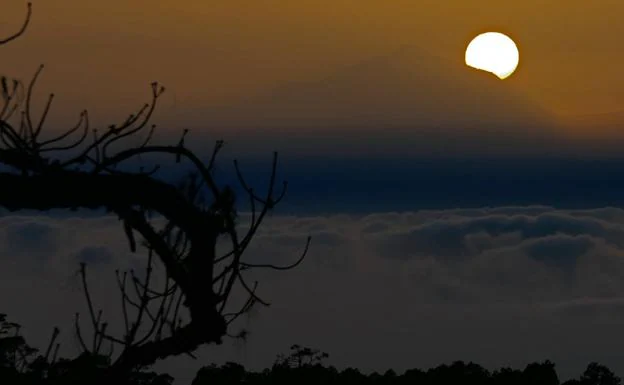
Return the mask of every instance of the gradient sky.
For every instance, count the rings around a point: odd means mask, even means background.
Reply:
[[[624,5],[618,0],[549,2],[536,1],[504,2],[491,0],[463,1],[395,1],[382,3],[370,1],[301,1],[219,2],[210,4],[200,1],[128,1],[114,0],[95,4],[72,0],[62,0],[57,2],[35,2],[35,16],[27,37],[5,49],[3,69],[26,74],[33,72],[40,61],[49,65],[46,86],[59,92],[69,102],[103,104],[114,110],[126,106],[124,98],[141,97],[143,84],[157,78],[175,92],[181,108],[205,108],[215,104],[234,102],[282,83],[324,77],[340,68],[370,57],[389,53],[405,45],[420,47],[426,54],[454,62],[463,61],[463,49],[474,35],[485,30],[496,29],[510,34],[519,44],[522,59],[519,70],[507,83],[555,114],[586,114],[619,111],[623,97],[624,77],[620,70],[624,62],[619,39],[624,31],[620,18]],[[5,7],[1,21],[2,30],[8,30],[23,9],[22,1],[11,1]],[[92,89],[62,87],[68,82],[91,84]]]
[[[43,101],[49,91],[57,94],[48,130],[70,126],[83,108],[89,109],[94,124],[104,126],[123,119],[149,99],[149,84],[156,79],[167,87],[154,119],[165,139],[175,140],[183,128],[191,127],[190,148],[208,157],[214,140],[225,137],[227,144],[219,171],[220,181],[233,182],[229,160],[239,157],[253,184],[263,184],[273,149],[283,154],[279,177],[288,178],[291,188],[284,203],[269,220],[253,257],[283,260],[296,252],[308,233],[314,235],[310,258],[298,273],[264,276],[266,295],[276,304],[251,319],[252,340],[245,346],[206,347],[201,356],[204,361],[234,359],[257,369],[264,366],[292,343],[308,344],[331,353],[331,364],[377,370],[428,367],[457,359],[474,360],[491,369],[551,358],[564,378],[578,375],[589,361],[598,360],[624,375],[619,353],[624,297],[624,213],[624,160],[622,155],[624,115],[624,2],[616,0],[521,1],[465,0],[429,1],[298,0],[228,1],[119,0],[99,1],[35,1],[31,26],[22,38],[1,49],[0,73],[27,80],[41,62],[46,64],[35,101]],[[26,290],[22,283],[9,279],[30,272],[42,286],[25,294],[30,303],[7,299],[0,306],[40,342],[49,335],[37,311],[56,304],[67,309],[54,320],[69,326],[74,311],[82,306],[78,291],[67,289],[78,260],[92,262],[97,279],[113,281],[113,269],[138,266],[141,256],[128,254],[117,220],[96,215],[80,219],[73,214],[45,216],[3,215],[1,260],[10,267],[0,271],[2,290]],[[509,34],[520,48],[520,67],[504,82],[464,66],[464,49],[473,36],[491,29]],[[11,0],[0,11],[0,37],[16,29],[26,2]],[[184,380],[203,363],[180,360],[162,366]],[[105,306],[116,304],[103,287],[100,295]],[[175,178],[181,171],[172,168],[162,177]]]

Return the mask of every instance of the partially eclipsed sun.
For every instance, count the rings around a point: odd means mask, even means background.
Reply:
[[[488,32],[476,36],[469,44],[466,50],[465,59],[466,64],[471,67],[493,73],[501,79],[509,77],[517,68],[519,61],[519,52],[517,47],[513,40],[504,34],[496,32]]]

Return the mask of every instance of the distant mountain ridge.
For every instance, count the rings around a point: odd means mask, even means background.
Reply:
[[[449,154],[504,155],[539,151],[548,152],[557,139],[554,130],[555,118],[515,89],[509,80],[500,80],[494,75],[467,67],[459,57],[456,62],[427,55],[412,47],[407,47],[387,55],[377,56],[343,68],[326,77],[313,81],[287,83],[229,106],[208,110],[211,137],[218,135],[247,151],[262,153],[270,149],[261,147],[270,142],[272,148],[302,156],[309,154],[356,156],[381,154],[399,156]]]
[[[570,114],[562,117],[562,122],[567,128],[580,135],[587,134],[594,136],[607,136],[624,138],[624,110],[617,111],[613,111],[600,113],[586,114]]]
[[[391,54],[375,57],[347,67],[321,80],[286,84],[260,95],[214,112],[213,119],[225,126],[288,127],[295,128],[314,127],[318,128],[351,127],[363,128],[384,126],[391,127],[453,127],[471,125],[504,127],[509,126],[546,125],[552,122],[553,117],[510,87],[508,81],[502,81],[489,73],[468,68],[459,59],[456,63],[436,57],[428,56],[411,47],[406,47]]]

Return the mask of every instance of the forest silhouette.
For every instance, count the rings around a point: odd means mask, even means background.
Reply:
[[[320,384],[353,385],[359,384],[394,385],[442,385],[451,384],[474,385],[621,385],[621,379],[605,366],[595,362],[589,363],[585,370],[578,378],[561,382],[555,368],[555,364],[549,360],[528,364],[523,370],[506,368],[490,371],[475,363],[458,361],[426,370],[410,369],[399,375],[392,368],[382,373],[375,372],[366,374],[354,368],[339,370],[323,363],[330,355],[320,350],[293,344],[288,353],[278,355],[272,366],[261,371],[248,371],[240,363],[228,362],[222,365],[208,364],[199,369],[191,385],[232,385],[237,384],[258,385],[289,384],[316,385]],[[19,333],[19,324],[9,322],[5,314],[0,314],[0,383],[20,385],[67,384],[77,384],[97,371],[110,366],[110,359],[104,355],[97,356],[83,355],[74,360],[51,358],[51,345],[44,354],[30,346]],[[146,370],[140,370],[131,374],[123,383],[129,385],[171,385],[174,379],[170,375]]]

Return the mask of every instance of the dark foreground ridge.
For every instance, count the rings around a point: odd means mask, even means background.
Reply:
[[[523,370],[503,368],[491,372],[475,363],[459,361],[426,370],[410,369],[399,375],[391,369],[382,374],[376,372],[365,374],[354,368],[339,369],[322,363],[330,355],[317,349],[293,345],[288,355],[278,355],[272,367],[258,372],[248,371],[239,363],[228,362],[220,366],[213,364],[202,367],[197,373],[191,385],[232,385],[237,384],[258,385],[281,384],[328,384],[345,385],[364,384],[387,385],[444,385],[448,384],[479,385],[621,385],[621,379],[603,365],[592,361],[578,378],[561,382],[556,372],[554,363],[548,360],[529,364]],[[57,360],[56,353],[49,348],[43,353],[29,346],[19,332],[19,325],[7,321],[6,315],[0,313],[0,384],[25,385],[43,385],[82,384],[85,379],[92,378],[112,364],[107,356],[84,353],[79,357],[71,360],[62,358]],[[170,385],[175,380],[169,374],[151,372],[148,367],[142,367],[135,370],[123,383],[127,385]]]

